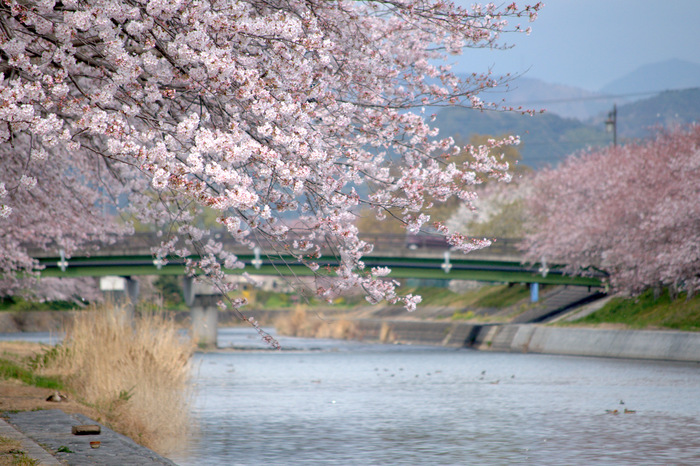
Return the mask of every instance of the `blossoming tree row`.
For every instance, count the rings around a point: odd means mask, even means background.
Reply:
[[[579,273],[592,268],[602,269],[610,274],[610,284],[617,289],[638,292],[651,287],[667,286],[677,290],[684,289],[692,295],[700,284],[700,126],[695,125],[688,128],[660,132],[653,140],[594,150],[584,155],[571,158],[557,168],[544,171],[535,178],[530,203],[533,231],[527,238],[528,256],[532,261],[547,260],[568,264],[570,271]]]

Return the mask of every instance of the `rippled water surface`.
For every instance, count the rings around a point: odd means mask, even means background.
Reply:
[[[254,465],[267,464],[428,464],[700,464],[700,372],[697,365],[608,359],[492,353],[428,347],[372,345],[324,340],[283,339],[284,352],[261,350],[197,354],[195,367],[197,388],[192,417],[199,428],[189,446],[173,460],[183,465],[226,464]],[[221,329],[219,346],[265,347],[249,329]]]

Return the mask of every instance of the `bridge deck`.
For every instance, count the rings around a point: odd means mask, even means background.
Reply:
[[[433,237],[407,243],[404,235],[376,235],[363,238],[375,244],[375,252],[363,258],[367,268],[385,266],[392,269],[391,278],[410,278],[472,280],[492,282],[509,282],[601,286],[601,277],[574,277],[563,274],[562,267],[551,266],[546,275],[541,273],[539,264],[527,265],[521,263],[521,256],[516,247],[517,240],[497,240],[491,247],[468,254],[452,253],[449,259],[449,268],[445,267],[445,256],[448,246],[444,241],[437,241]],[[146,275],[180,275],[185,273],[184,260],[177,258],[166,258],[165,264],[157,266],[150,249],[156,243],[154,235],[136,235],[121,242],[72,257],[61,268],[60,259],[53,251],[41,253],[37,251],[34,255],[43,267],[41,276],[68,277],[115,275],[123,276]],[[257,268],[251,265],[255,256],[251,250],[235,244],[228,244],[225,248],[237,254],[240,261],[247,265],[244,269],[225,269],[225,273],[236,274],[246,273],[262,275],[312,276],[313,272],[290,255],[278,254],[261,255],[262,264]],[[338,265],[337,259],[328,251],[324,259],[318,261],[321,267],[315,274],[332,276],[334,267]]]

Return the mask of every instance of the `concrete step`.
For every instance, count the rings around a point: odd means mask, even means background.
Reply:
[[[599,289],[577,286],[565,286],[554,290],[544,295],[539,303],[535,306],[513,319],[511,323],[544,323],[554,319],[560,314],[573,308],[596,300],[606,295]]]

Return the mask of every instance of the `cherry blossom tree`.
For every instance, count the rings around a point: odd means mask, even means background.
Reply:
[[[475,191],[479,195],[470,205],[462,204],[446,222],[447,227],[456,231],[463,231],[472,236],[484,236],[494,238],[521,239],[524,235],[529,214],[526,203],[526,198],[529,194],[532,172],[515,178],[509,183],[487,183]]]
[[[324,1],[320,0],[3,0],[0,9],[0,269],[4,279],[36,268],[24,245],[59,244],[69,255],[84,242],[120,232],[104,213],[104,206],[116,205],[139,221],[157,224],[164,240],[152,252],[162,257],[187,257],[191,272],[197,270],[227,291],[222,269],[244,266],[192,220],[203,208],[218,210],[218,221],[241,245],[265,244],[316,270],[323,266],[322,247],[332,249],[341,261],[330,273],[337,278],[331,286],[317,288],[322,297],[352,287],[363,288],[372,302],[384,299],[414,307],[418,297],[398,297],[385,269],[366,270],[361,258],[373,248],[359,239],[353,220],[358,207],[369,207],[379,218],[397,210],[407,229],[414,232],[430,221],[431,201],[442,202],[455,196],[468,203],[472,198],[471,186],[483,177],[507,178],[506,165],[489,155],[489,150],[518,142],[513,136],[470,149],[474,158],[458,165],[449,159],[459,151],[450,138],[439,138],[424,109],[447,104],[504,110],[479,100],[479,92],[504,82],[487,72],[459,80],[444,60],[469,48],[500,48],[504,32],[528,32],[518,22],[534,20],[541,5],[476,5],[467,10],[442,0]],[[485,241],[468,239],[440,224],[436,226],[456,248],[466,251],[486,245]]]
[[[478,197],[468,204],[461,203],[452,212],[446,224],[451,230],[462,231],[472,236],[481,236],[517,239],[523,236],[523,228],[526,216],[525,199],[529,189],[529,180],[533,170],[529,167],[520,163],[522,158],[518,147],[509,147],[492,154],[508,162],[512,176],[511,183],[491,183],[486,179],[475,191]],[[465,158],[470,156],[467,148],[488,143],[494,136],[482,135],[474,135],[470,138],[469,145],[463,150]]]
[[[675,290],[686,289],[691,296],[700,283],[700,126],[696,125],[689,128],[660,132],[654,140],[596,150],[567,160],[557,168],[538,173],[529,202],[534,232],[526,240],[529,260],[566,263],[572,273],[585,273],[586,269],[598,268],[608,271],[610,283],[614,288],[636,293],[651,287],[668,286]]]

